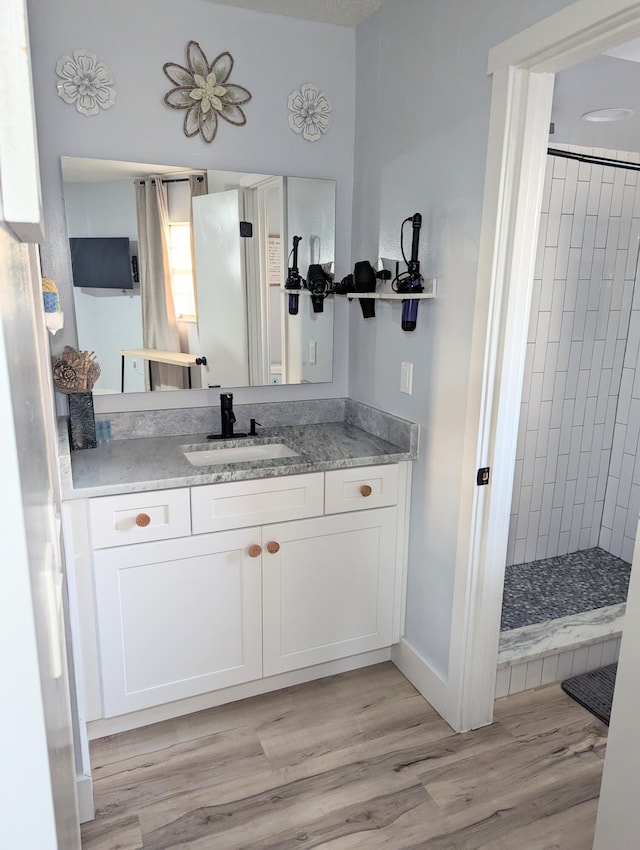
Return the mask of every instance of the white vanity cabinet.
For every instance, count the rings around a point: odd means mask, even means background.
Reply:
[[[319,676],[332,672],[331,663],[354,656],[365,656],[399,641],[402,617],[409,463],[393,464],[93,498],[66,503],[66,528],[76,600],[74,647],[87,721],[109,718],[229,688],[233,699],[245,694],[237,687],[250,682],[253,693],[287,685],[290,672],[313,666]]]
[[[104,715],[109,717],[256,679],[262,675],[262,606],[260,558],[250,557],[251,547],[256,539],[256,530],[246,529],[188,538],[101,550],[94,553],[94,580]]]

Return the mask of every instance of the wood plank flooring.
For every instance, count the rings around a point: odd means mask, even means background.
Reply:
[[[97,817],[82,828],[84,850],[167,850],[181,847],[202,850],[279,850],[320,847],[335,850],[416,850],[423,847],[455,850],[591,850],[607,728],[553,685],[498,700],[493,726],[456,736],[391,663],[384,663],[94,741],[91,749]]]

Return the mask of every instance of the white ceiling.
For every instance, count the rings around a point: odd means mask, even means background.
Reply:
[[[301,18],[321,22],[353,27],[374,13],[381,7],[383,0],[208,0],[216,4],[232,6],[263,12]]]

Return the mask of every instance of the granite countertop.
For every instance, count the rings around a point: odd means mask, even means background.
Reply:
[[[296,426],[261,428],[257,437],[226,441],[207,441],[205,433],[170,436],[147,436],[134,439],[119,439],[103,444],[92,450],[65,452],[65,428],[61,425],[61,481],[63,499],[72,499],[252,479],[412,460],[417,456],[417,426],[411,425],[413,435],[410,445],[398,446],[347,421],[340,421]],[[194,466],[184,457],[183,448],[200,445],[207,448],[248,444],[280,441],[297,452],[299,456],[210,466]]]

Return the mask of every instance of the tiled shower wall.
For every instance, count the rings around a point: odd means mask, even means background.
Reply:
[[[507,564],[520,563],[598,545],[630,561],[640,501],[640,466],[636,467],[637,444],[640,431],[640,376],[636,370],[640,336],[640,291],[634,292],[640,223],[640,189],[635,171],[594,165],[548,156],[532,302],[514,482]],[[627,161],[640,162],[640,155],[557,145],[564,148]]]

